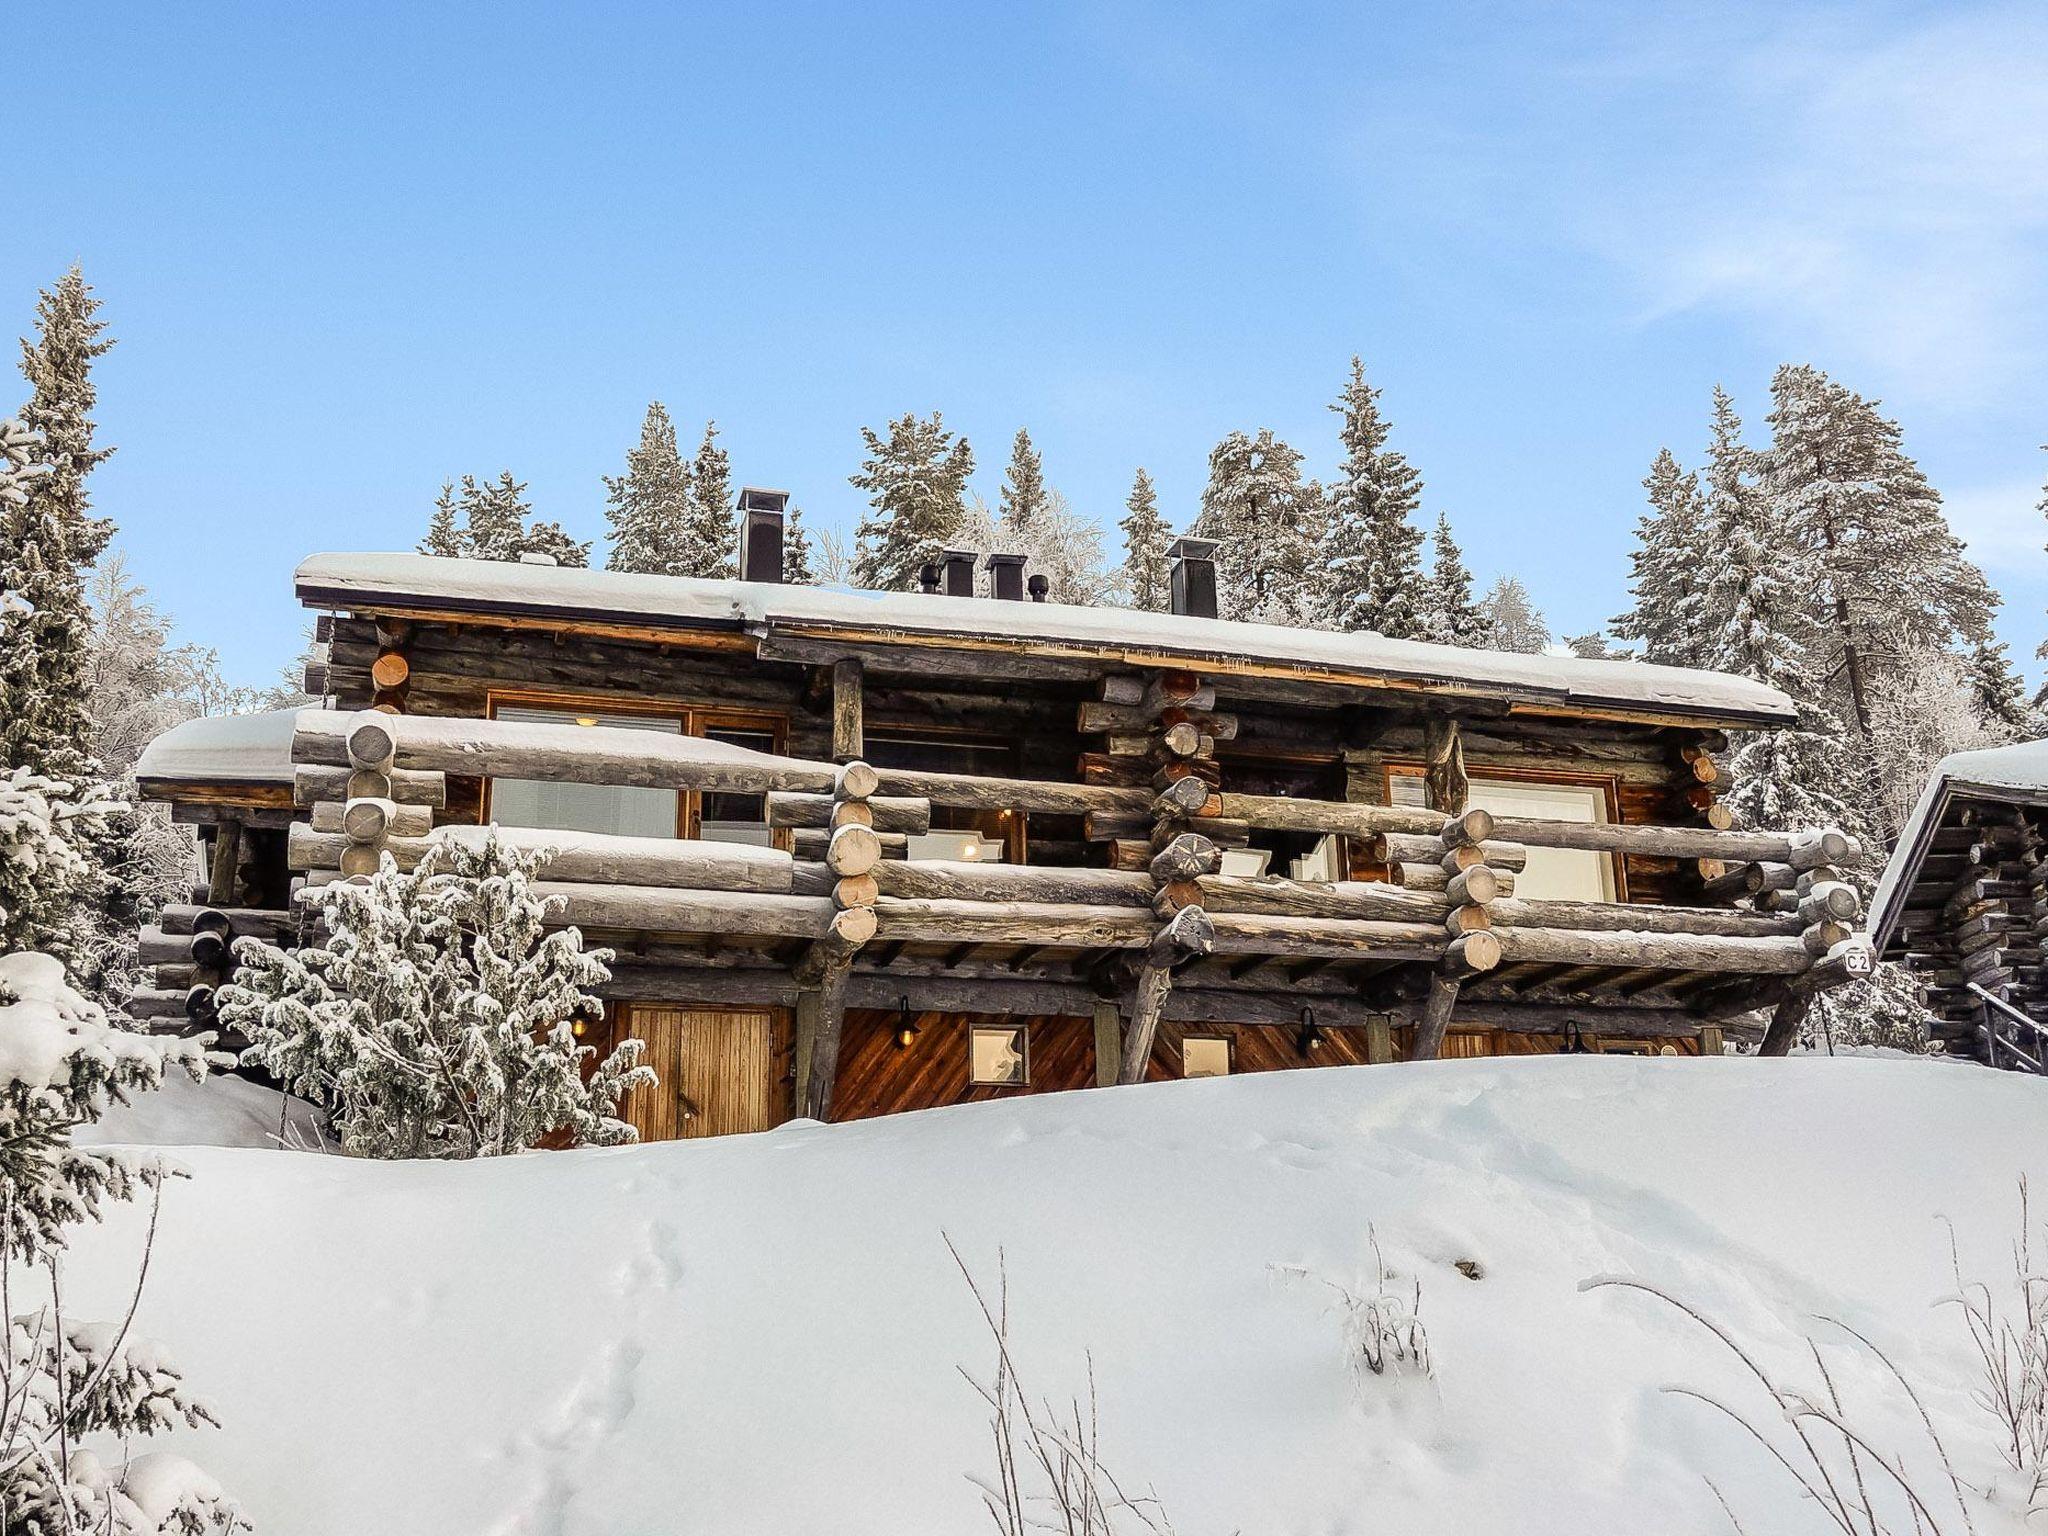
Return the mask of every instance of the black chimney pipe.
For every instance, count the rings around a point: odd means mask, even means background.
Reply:
[[[1175,540],[1167,552],[1171,561],[1169,586],[1172,612],[1179,615],[1209,618],[1218,617],[1216,577],[1214,554],[1218,546],[1217,541],[1183,536]]]
[[[1028,557],[1021,554],[992,552],[984,558],[984,568],[989,571],[992,595],[999,600],[1020,601],[1024,599],[1024,572]]]
[[[975,551],[948,549],[942,552],[941,558],[944,574],[944,591],[946,595],[972,597],[974,593]]]
[[[742,581],[780,583],[783,577],[784,516],[789,497],[789,492],[747,486],[739,492],[738,509],[740,514],[739,577]]]

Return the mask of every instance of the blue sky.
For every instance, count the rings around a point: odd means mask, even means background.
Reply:
[[[851,529],[860,425],[938,408],[975,443],[991,498],[1015,428],[1030,427],[1055,485],[1109,525],[1142,463],[1176,523],[1193,515],[1210,446],[1229,429],[1274,427],[1326,474],[1337,450],[1327,404],[1358,351],[1437,510],[1448,510],[1479,574],[1520,573],[1560,632],[1590,629],[1620,608],[1641,477],[1660,444],[1694,458],[1717,380],[1760,435],[1773,365],[1810,360],[1893,411],[2008,604],[2003,630],[2028,662],[2048,623],[2039,496],[2048,454],[2048,10],[2039,5],[1049,6],[20,5],[10,34],[48,42],[8,61],[0,136],[29,174],[0,221],[0,326],[26,329],[36,288],[81,261],[121,342],[101,368],[103,434],[120,449],[95,482],[141,580],[240,679],[265,682],[298,645],[289,573],[312,550],[410,546],[444,477],[514,470],[543,514],[590,538],[602,530],[600,474],[617,471],[649,399],[665,400],[688,435],[715,416],[741,481],[790,487],[812,521]]]

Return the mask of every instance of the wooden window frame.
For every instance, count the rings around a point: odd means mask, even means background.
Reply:
[[[927,741],[937,745],[956,744],[969,747],[978,746],[1016,751],[1017,741],[994,733],[955,726],[899,725],[869,721],[864,724],[864,740]],[[1003,841],[1005,861],[1022,866],[1028,862],[1029,842],[1028,829],[1029,813],[1012,809],[1004,821]],[[1021,776],[1021,762],[1012,776]]]
[[[1238,1075],[1235,1057],[1235,1037],[1229,1034],[1210,1032],[1183,1033],[1180,1044],[1182,1080],[1200,1080],[1217,1076],[1232,1077]],[[1186,1052],[1187,1045],[1191,1042],[1211,1042],[1219,1044],[1224,1048],[1226,1067],[1223,1074],[1206,1074],[1196,1077],[1189,1073]]]
[[[1620,782],[1616,775],[1596,772],[1579,773],[1531,769],[1468,761],[1465,768],[1468,779],[1490,780],[1571,788],[1591,788],[1600,792],[1609,825],[1622,825]],[[1387,759],[1382,766],[1384,803],[1394,805],[1393,782],[1398,777],[1426,779],[1426,766],[1421,759]],[[1630,901],[1626,857],[1616,853],[1601,854],[1609,864],[1617,904]]]
[[[1031,1086],[1031,1032],[1029,1024],[969,1024],[966,1037],[968,1048],[967,1074],[969,1087],[1028,1092]],[[973,1040],[982,1033],[994,1034],[1001,1033],[1015,1034],[1018,1038],[1021,1078],[1016,1082],[983,1080],[975,1076]]]
[[[682,736],[702,738],[707,728],[755,731],[770,735],[776,755],[784,753],[789,720],[786,714],[740,710],[640,697],[621,698],[607,695],[524,689],[489,689],[486,698],[486,718],[496,719],[500,706],[553,709],[640,717],[677,721]],[[678,790],[675,838],[696,839],[701,826],[702,790]],[[479,812],[479,823],[489,825],[495,775],[484,775]],[[771,844],[786,851],[793,841],[788,829],[773,829]]]

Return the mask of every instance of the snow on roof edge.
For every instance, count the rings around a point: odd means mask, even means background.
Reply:
[[[154,738],[142,751],[134,769],[137,778],[210,782],[291,783],[295,774],[290,755],[295,720],[302,706],[251,714],[204,716],[182,722]]]
[[[1590,707],[1619,706],[1750,724],[1791,723],[1797,710],[1785,694],[1744,677],[1648,664],[1467,649],[1378,636],[1308,630],[1117,609],[629,574],[578,568],[464,560],[399,553],[318,553],[299,564],[294,589],[307,604],[345,606],[351,601],[429,599],[461,608],[556,613],[605,622],[646,622],[708,628],[852,627],[885,636],[920,635],[996,642],[1068,644],[1095,650],[1148,650],[1219,663],[1275,663],[1357,673],[1361,684],[1389,681],[1492,687],[1521,697]]]

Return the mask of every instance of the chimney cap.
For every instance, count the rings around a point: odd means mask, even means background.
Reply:
[[[984,556],[982,562],[984,568],[992,570],[999,566],[1015,565],[1020,566],[1026,564],[1029,558],[1026,554],[992,551]]]
[[[946,548],[941,550],[940,557],[942,563],[949,563],[959,561],[976,562],[978,553],[974,549]]]
[[[785,513],[791,493],[785,490],[747,486],[738,492],[737,507],[740,511],[760,510]]]
[[[1212,559],[1221,541],[1184,535],[1176,538],[1166,552],[1170,559]]]

